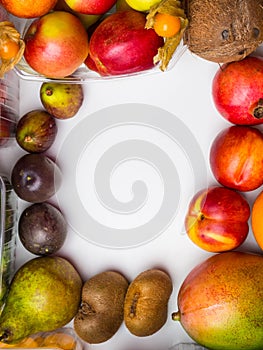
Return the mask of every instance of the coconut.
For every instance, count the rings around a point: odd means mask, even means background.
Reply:
[[[191,52],[207,60],[219,63],[224,63],[241,60],[258,48],[263,41],[263,0],[188,0],[186,3],[186,11],[189,23],[184,35],[184,42],[188,47]]]

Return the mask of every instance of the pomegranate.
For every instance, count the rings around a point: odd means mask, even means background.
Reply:
[[[231,123],[241,125],[258,125],[263,123],[263,59],[259,57],[248,56],[241,61],[237,61],[225,64],[216,72],[212,84],[212,97],[216,108],[221,115]]]

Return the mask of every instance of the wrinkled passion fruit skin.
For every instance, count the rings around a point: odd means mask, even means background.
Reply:
[[[214,255],[198,265],[190,272],[179,289],[178,298],[178,307],[179,311],[172,314],[173,319],[181,322],[183,327],[191,338],[204,347],[216,350],[238,350],[242,349],[251,350],[259,350],[263,348],[263,271],[263,256],[255,254],[233,251]]]
[[[33,254],[38,255],[50,255],[56,253],[64,244],[67,234],[67,223],[61,212],[55,207],[49,203],[35,203],[25,209],[20,216],[18,226],[18,233],[21,242],[26,249]]]
[[[30,153],[41,153],[47,151],[52,145],[55,140],[57,133],[57,126],[54,118],[51,114],[44,110],[32,110],[24,115],[20,118],[17,124],[16,131],[16,140],[20,147],[26,151]]]
[[[34,203],[44,202],[54,195],[60,186],[62,181],[62,175],[60,170],[56,163],[48,157],[42,154],[28,153],[21,157],[15,164],[11,173],[11,182],[16,193],[23,200]]]

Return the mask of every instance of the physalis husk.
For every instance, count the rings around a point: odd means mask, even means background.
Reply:
[[[168,38],[164,38],[164,45],[158,49],[158,53],[154,58],[154,64],[160,62],[160,69],[165,72],[171,59],[175,51],[180,43],[183,36],[185,30],[188,24],[188,20],[187,18],[181,1],[171,0],[162,0],[161,2],[151,8],[146,18],[146,23],[145,28],[149,29],[154,27],[154,20],[157,13],[163,13],[168,14],[179,17],[181,22],[181,27],[179,32],[173,36]]]
[[[3,21],[1,22],[0,23],[0,47],[6,46],[8,42],[13,42],[17,44],[18,46],[18,50],[15,55],[15,56],[7,59],[2,57],[0,57],[1,62],[0,63],[0,78],[2,78],[6,72],[7,72],[13,69],[15,65],[19,62],[23,55],[25,47],[25,42],[21,39],[20,34],[16,29],[13,23],[8,21]]]

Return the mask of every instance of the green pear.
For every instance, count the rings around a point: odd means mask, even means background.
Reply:
[[[66,119],[71,118],[76,115],[82,105],[84,97],[83,89],[81,84],[70,83],[44,82],[40,88],[40,99],[43,106],[46,110],[48,112],[56,118],[61,119]]]
[[[46,256],[32,259],[27,262],[18,269],[12,281],[5,305],[0,318],[0,340],[6,343],[15,343],[32,334],[42,331],[51,331],[64,326],[73,319],[79,308],[81,297],[82,281],[78,272],[70,262],[64,258],[56,256]]]

